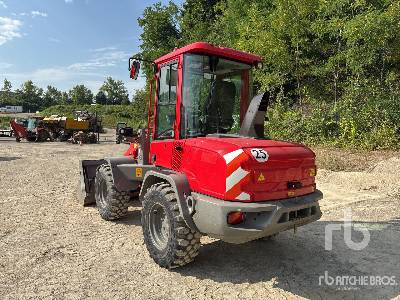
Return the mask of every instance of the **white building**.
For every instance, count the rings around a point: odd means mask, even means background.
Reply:
[[[11,113],[22,113],[23,111],[23,107],[21,106],[3,106],[5,107],[0,107],[0,112]]]

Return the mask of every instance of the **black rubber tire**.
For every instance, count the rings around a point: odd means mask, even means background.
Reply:
[[[180,215],[177,201],[177,197],[174,191],[170,185],[166,183],[158,183],[150,187],[145,194],[142,206],[143,206],[141,219],[144,239],[146,246],[151,258],[160,266],[168,269],[182,266],[192,262],[197,255],[200,247],[200,233],[192,230],[187,226],[184,220]],[[153,213],[152,208],[156,205],[164,209],[168,224],[169,232],[166,245],[162,250],[158,248],[152,236],[150,225],[152,227],[150,214]]]
[[[128,192],[121,192],[116,189],[113,180],[111,168],[108,164],[102,164],[97,170],[95,180],[95,195],[96,205],[101,216],[105,220],[109,221],[118,219],[126,215],[128,211],[128,207],[130,196]]]

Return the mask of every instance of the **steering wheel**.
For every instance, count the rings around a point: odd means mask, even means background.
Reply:
[[[164,130],[161,132],[157,134],[157,138],[159,138],[165,135],[169,132],[171,132],[171,135],[165,136],[166,137],[173,137],[173,128],[169,128],[165,130]]]

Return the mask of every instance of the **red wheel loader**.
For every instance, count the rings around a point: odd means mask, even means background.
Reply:
[[[84,160],[80,162],[80,173],[79,200],[84,205],[95,203],[102,218],[106,220],[115,220],[127,214],[129,201],[140,200],[142,207],[141,220],[145,244],[151,257],[162,267],[171,268],[182,266],[192,261],[197,256],[200,246],[200,236],[207,235],[231,243],[242,243],[266,237],[316,221],[322,216],[318,202],[324,195],[316,189],[315,178],[316,173],[315,154],[303,145],[269,139],[264,136],[264,123],[269,101],[269,92],[252,96],[252,69],[260,66],[262,59],[258,56],[201,42],[196,42],[165,55],[152,62],[154,68],[155,95],[149,100],[148,127],[139,131],[139,142],[132,144],[124,157],[111,157],[98,160]],[[131,57],[129,65],[132,78],[136,78],[140,67],[140,59]]]

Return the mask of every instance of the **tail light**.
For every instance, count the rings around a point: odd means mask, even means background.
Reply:
[[[231,225],[236,225],[244,222],[245,218],[245,214],[244,213],[239,211],[234,211],[236,212],[230,212],[227,216],[227,223]]]

